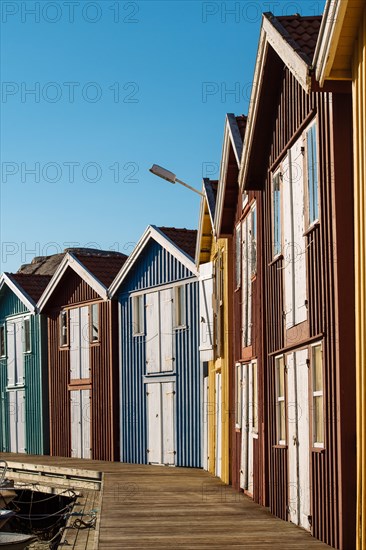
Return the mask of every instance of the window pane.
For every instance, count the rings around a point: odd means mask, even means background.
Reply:
[[[175,311],[176,325],[177,327],[184,326],[185,324],[185,287],[183,286],[179,286],[175,288]]]
[[[278,441],[286,441],[286,431],[285,410],[285,401],[280,401],[278,404],[278,431],[279,429],[278,437]]]
[[[239,288],[241,283],[241,224],[239,224],[236,228],[236,247],[235,245],[236,253],[236,288]]]
[[[314,443],[324,443],[324,436],[323,401],[323,396],[315,396],[313,401],[314,409]]]
[[[23,323],[24,335],[24,352],[30,352],[31,350],[30,328],[30,320],[29,318],[25,318]]]
[[[307,131],[307,162],[308,184],[308,195],[309,223],[312,223],[318,219],[318,164],[317,153],[316,130],[316,123]]]
[[[323,384],[322,361],[322,351],[320,345],[313,348],[313,391],[323,391]]]
[[[285,394],[285,369],[284,356],[275,359],[276,371],[276,390],[277,412],[277,441],[282,443],[286,441],[286,417]]]
[[[236,368],[236,395],[235,420],[236,424],[239,428],[241,427],[242,413],[242,366],[240,363]]]
[[[252,366],[252,425],[253,431],[257,433],[258,431],[258,410],[257,403],[258,405],[257,384],[257,363],[253,363]]]
[[[277,364],[277,378],[278,382],[277,389],[277,396],[280,397],[284,397],[285,393],[284,371],[284,358],[282,357],[277,359],[276,358]]]
[[[251,221],[251,275],[254,275],[256,273],[257,265],[256,267],[257,261],[257,254],[256,250],[257,240],[257,228],[256,211],[256,207],[254,206],[252,210]]]
[[[68,342],[67,337],[67,311],[62,311],[60,317],[60,345],[63,346],[67,345]]]
[[[99,304],[93,304],[91,307],[91,313],[92,333],[92,342],[99,341]]]
[[[144,333],[144,298],[143,294],[138,296],[133,296],[133,335],[140,335]]]
[[[280,184],[280,174],[278,174],[274,177],[273,184],[273,252],[275,256],[281,252],[281,207]]]
[[[5,327],[6,326],[2,325],[0,327],[0,356],[5,356]]]

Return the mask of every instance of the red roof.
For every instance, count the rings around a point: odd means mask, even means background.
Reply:
[[[317,41],[322,18],[322,16],[309,16],[303,17],[298,14],[290,16],[280,16],[276,18],[285,31],[281,33],[288,43],[292,46],[295,51],[301,52],[306,55],[310,62],[312,61]]]
[[[90,254],[86,255],[81,253],[73,253],[74,256],[84,265],[86,269],[102,283],[105,287],[109,287],[113,281],[128,257],[122,253],[110,252],[111,253],[101,251],[101,254]]]
[[[194,260],[195,255],[197,235],[197,230],[191,230],[183,228],[159,227],[158,229],[162,232],[179,248],[187,254]]]
[[[11,279],[36,303],[42,295],[50,280],[52,276],[36,275],[31,274],[17,273],[13,274],[7,273],[10,279]]]

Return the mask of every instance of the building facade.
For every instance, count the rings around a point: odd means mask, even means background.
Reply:
[[[0,416],[1,421],[0,440],[0,447],[3,452],[38,454],[48,454],[49,446],[47,360],[47,329],[44,317],[37,314],[36,302],[49,282],[50,276],[27,275],[19,273],[14,274],[4,273],[0,281]]]
[[[352,0],[343,1],[335,0],[327,0],[322,25],[320,30],[315,59],[316,76],[321,89],[329,89],[337,91],[341,87],[344,91],[352,89],[353,137],[353,172],[355,252],[355,323],[356,347],[357,436],[357,548],[364,550],[366,546],[366,398],[364,381],[366,365],[366,241],[366,226],[364,221],[366,208],[366,144],[365,140],[366,122],[366,7],[364,2]]]
[[[336,548],[349,549],[355,546],[355,378],[354,337],[354,286],[345,282],[353,280],[353,216],[351,125],[351,102],[346,93],[319,92],[311,69],[321,18],[296,16],[276,17],[267,12],[263,18],[256,68],[245,137],[241,171],[242,190],[262,191],[263,195],[263,259],[265,330],[266,349],[264,358],[267,381],[269,479],[269,504],[273,513],[310,531],[317,538]]]
[[[198,289],[197,272],[193,258],[196,240],[196,231],[172,228],[149,226],[110,288],[110,296],[117,297],[119,306],[120,383],[119,387],[120,405],[120,461],[144,464],[160,464],[172,466],[201,467],[201,403],[202,381],[198,353]]]
[[[127,258],[124,254],[86,249],[70,249],[54,274],[38,303],[39,310],[48,318],[48,359],[50,438],[50,455],[105,460],[119,460],[118,401],[118,327],[117,304],[108,299],[107,289]]]

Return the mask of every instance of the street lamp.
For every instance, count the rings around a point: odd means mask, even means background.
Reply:
[[[178,179],[174,173],[158,165],[154,164],[149,170],[151,172],[155,175],[162,178],[169,182],[174,184],[178,183],[186,187],[187,188],[203,197],[205,196],[204,194],[193,187]]]

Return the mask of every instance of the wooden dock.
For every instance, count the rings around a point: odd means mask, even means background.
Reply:
[[[330,547],[314,539],[306,531],[272,516],[268,510],[252,502],[249,498],[227,486],[206,472],[198,469],[174,468],[103,462],[98,461],[10,454],[2,453],[0,457],[8,461],[59,468],[71,468],[82,473],[86,470],[103,473],[101,492],[85,489],[79,504],[85,510],[98,509],[96,529],[88,529],[72,534],[69,529],[65,536],[68,544],[61,547],[77,550],[152,549],[179,549],[217,549],[242,548],[246,550],[297,550],[326,549]]]

